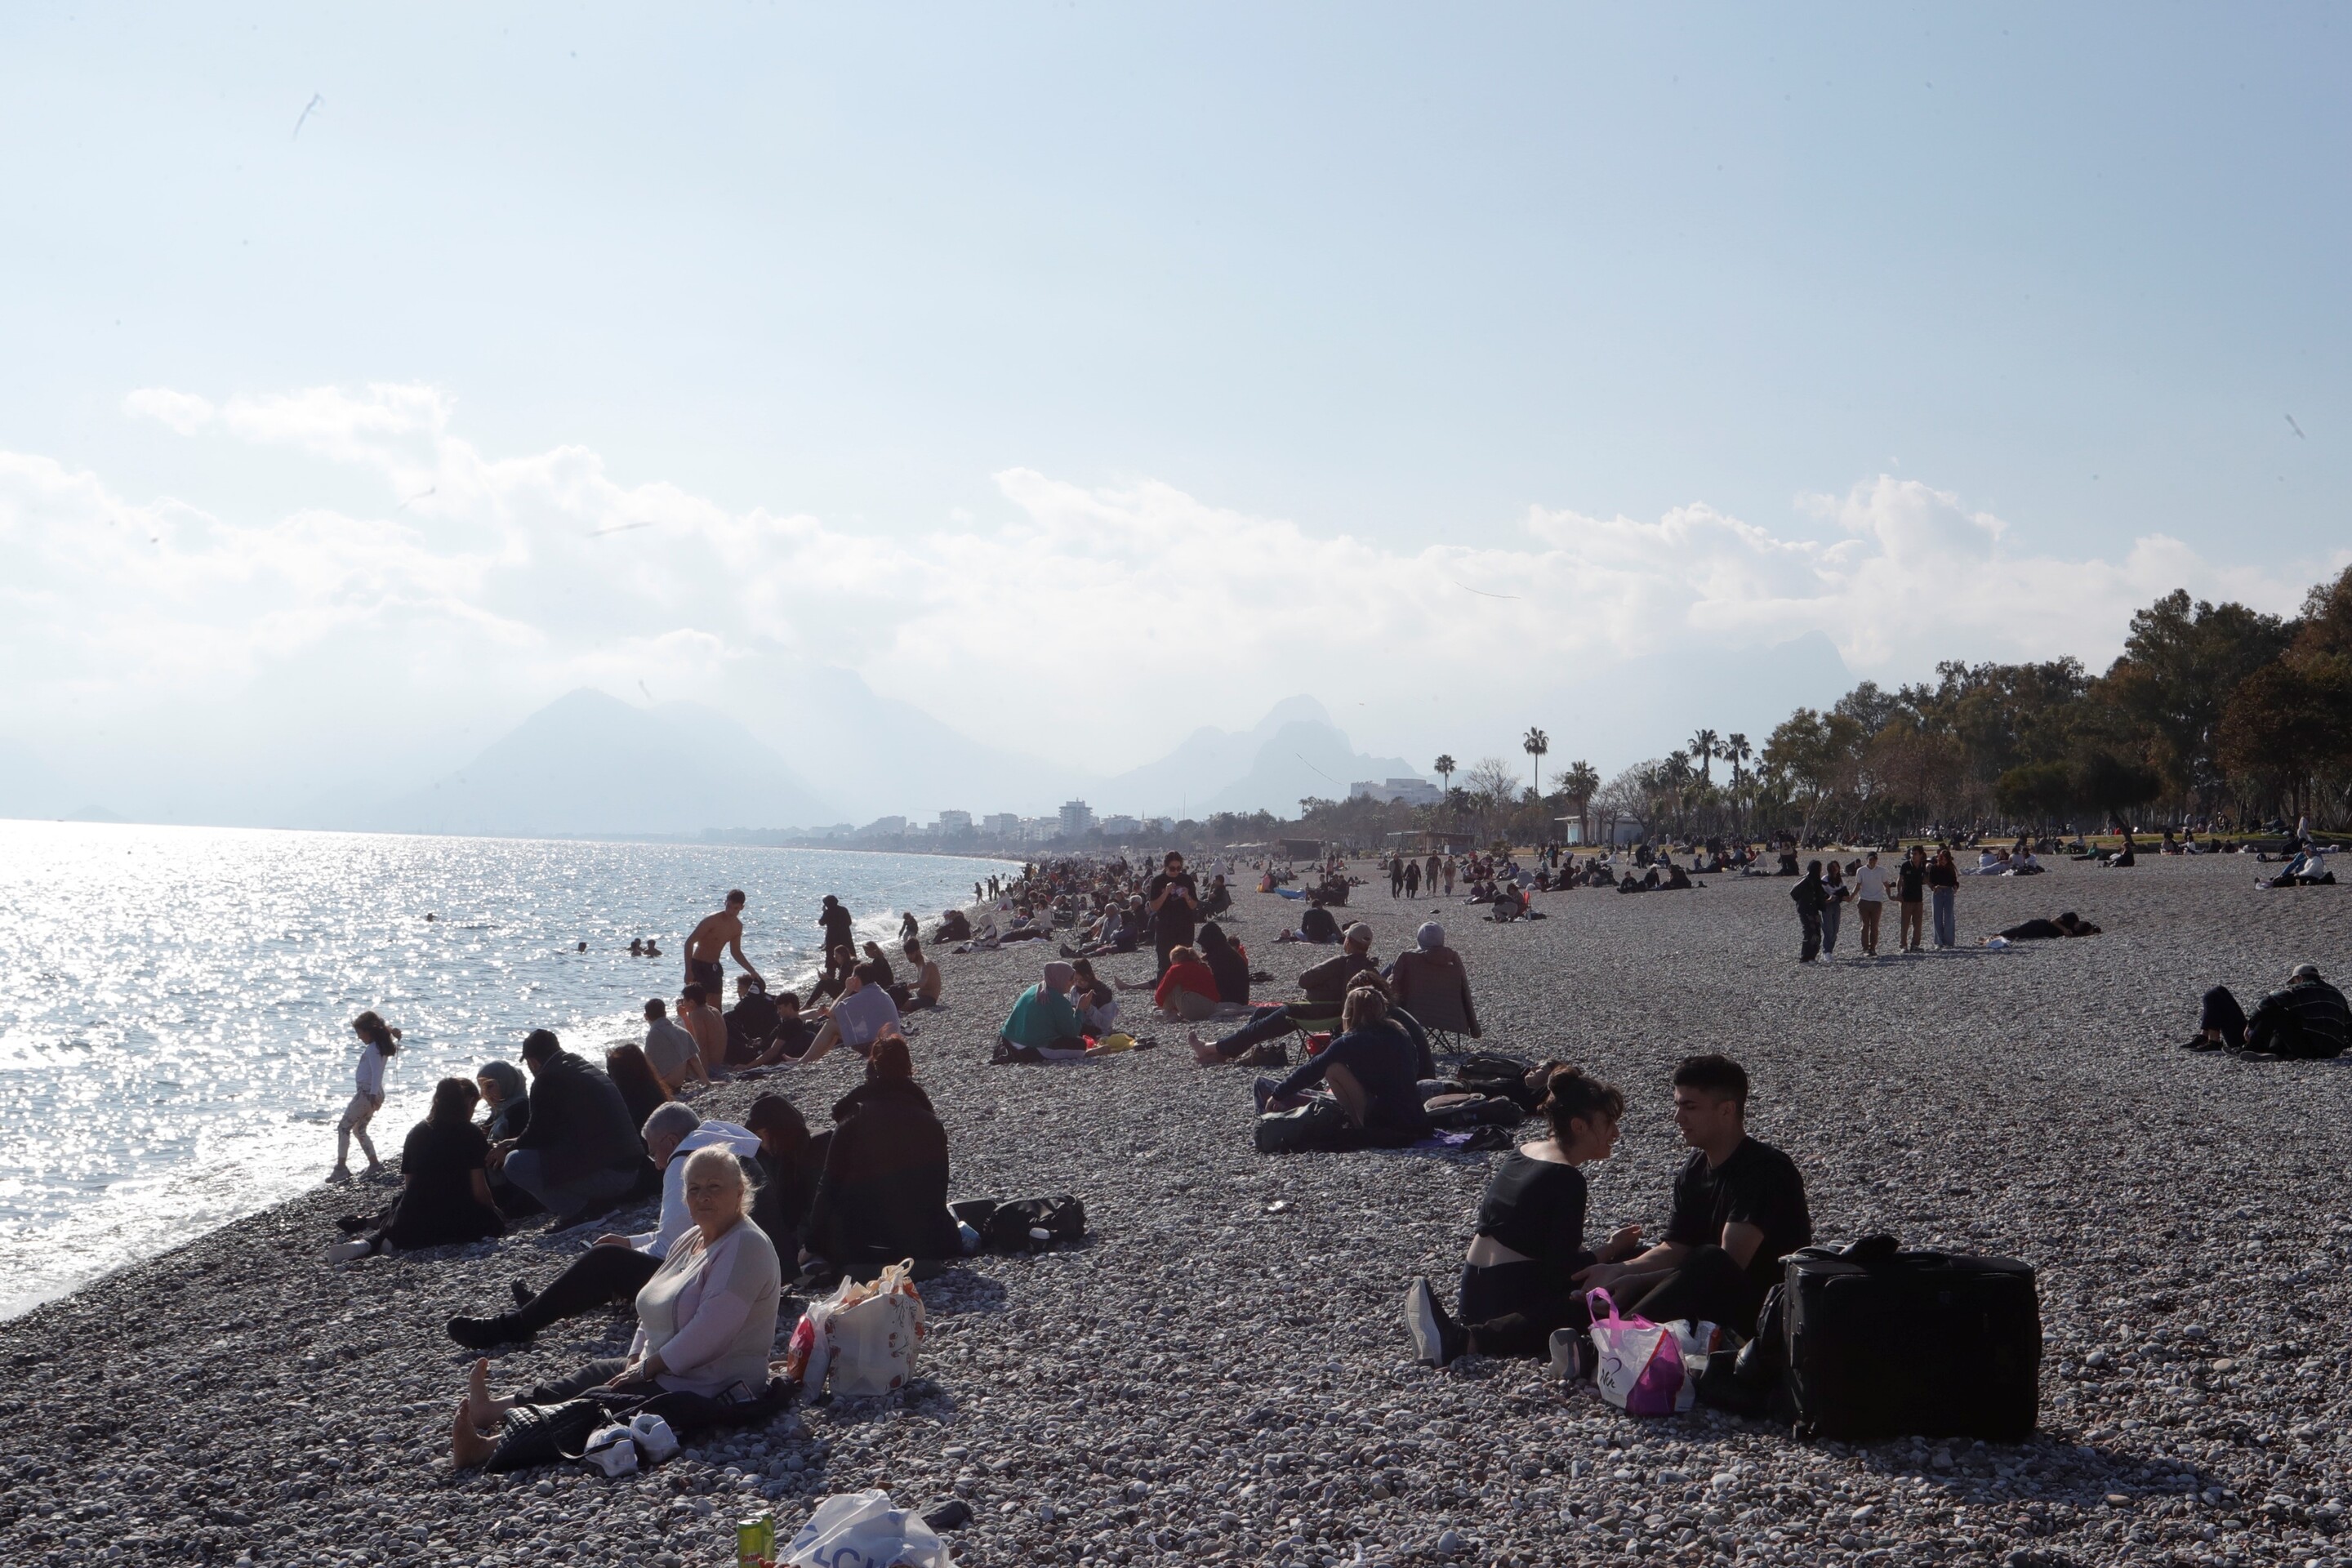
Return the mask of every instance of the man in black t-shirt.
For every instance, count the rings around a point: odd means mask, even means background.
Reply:
[[[1687,1058],[1674,1074],[1675,1121],[1696,1152],[1675,1180],[1672,1215],[1664,1242],[1621,1264],[1594,1266],[1576,1276],[1579,1289],[1606,1288],[1622,1312],[1663,1322],[1677,1319],[1710,1321],[1751,1337],[1765,1292],[1781,1278],[1781,1258],[1811,1244],[1810,1215],[1801,1175],[1788,1155],[1747,1135],[1743,1120],[1749,1082],[1743,1068],[1724,1056]]]
[[[1901,951],[1918,952],[1924,936],[1925,891],[1927,870],[1927,856],[1924,847],[1914,846],[1897,869],[1897,900],[1900,915],[1899,947]]]
[[[1146,907],[1152,919],[1159,973],[1164,975],[1170,964],[1172,949],[1193,942],[1201,901],[1196,879],[1186,870],[1181,854],[1171,850],[1165,857],[1161,872],[1151,879],[1145,890]]]

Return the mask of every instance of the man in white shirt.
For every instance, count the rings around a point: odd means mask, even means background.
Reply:
[[[844,994],[831,1006],[824,1023],[803,1057],[781,1058],[784,1065],[807,1065],[822,1059],[835,1045],[846,1044],[862,1057],[866,1047],[886,1031],[904,1034],[900,1017],[893,999],[879,982],[878,970],[869,963],[859,964],[845,979]]]
[[[1854,898],[1860,919],[1860,937],[1864,953],[1867,956],[1876,955],[1880,919],[1885,897],[1885,877],[1878,863],[1878,853],[1874,850],[1867,853],[1864,864],[1854,873]]]

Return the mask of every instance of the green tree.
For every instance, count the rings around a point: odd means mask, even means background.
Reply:
[[[1549,736],[1539,728],[1530,727],[1523,739],[1522,749],[1533,759],[1534,784],[1531,787],[1540,795],[1540,768],[1542,757],[1549,752]]]
[[[1702,728],[1695,732],[1689,749],[1690,755],[1698,762],[1701,781],[1711,784],[1711,761],[1720,754],[1717,733],[1710,729]]]

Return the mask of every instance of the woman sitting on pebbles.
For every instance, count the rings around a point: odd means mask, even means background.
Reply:
[[[1520,1146],[1495,1166],[1461,1275],[1457,1315],[1445,1314],[1425,1276],[1413,1279],[1405,1302],[1406,1321],[1423,1362],[1443,1367],[1465,1353],[1519,1357],[1542,1357],[1555,1330],[1588,1326],[1586,1305],[1573,1280],[1578,1271],[1595,1262],[1619,1262],[1639,1250],[1640,1226],[1625,1226],[1611,1237],[1597,1258],[1583,1247],[1588,1187],[1578,1166],[1610,1156],[1625,1104],[1621,1091],[1565,1065],[1551,1071],[1542,1110],[1552,1129],[1548,1138]]]
[[[686,1160],[685,1192],[694,1227],[673,1243],[660,1268],[635,1298],[640,1325],[625,1357],[593,1361],[568,1378],[533,1389],[525,1400],[494,1398],[488,1388],[488,1360],[476,1361],[452,1427],[452,1454],[460,1468],[485,1464],[497,1455],[504,1417],[520,1404],[551,1405],[585,1396],[618,1407],[666,1394],[698,1395],[694,1402],[667,1401],[662,1412],[675,1431],[684,1432],[725,1419],[728,1407],[757,1400],[767,1389],[781,1292],[780,1262],[765,1234],[748,1221],[751,1187],[736,1156],[721,1147],[698,1149]]]
[[[469,1243],[504,1233],[504,1222],[492,1203],[485,1164],[490,1142],[470,1119],[479,1094],[474,1082],[452,1076],[437,1082],[427,1118],[410,1131],[404,1145],[401,1169],[402,1191],[373,1229],[329,1248],[329,1261],[344,1262],[392,1250]]]
[[[892,1034],[876,1041],[868,1058],[866,1080],[834,1108],[839,1125],[827,1136],[820,1177],[803,1225],[801,1263],[818,1276],[837,1274],[869,1280],[892,1261],[916,1259],[918,1279],[927,1278],[936,1261],[961,1255],[961,1239],[946,1201],[950,1177],[947,1137],[928,1096],[915,1080],[906,1040]]]

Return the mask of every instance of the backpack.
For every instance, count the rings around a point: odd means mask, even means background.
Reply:
[[[1254,1135],[1255,1147],[1261,1153],[1275,1153],[1336,1150],[1346,1146],[1352,1129],[1344,1111],[1335,1100],[1318,1097],[1295,1110],[1262,1113],[1257,1119]]]
[[[1055,1243],[1077,1241],[1087,1234],[1083,1202],[1072,1194],[1013,1199],[998,1204],[980,1228],[986,1246],[994,1250],[1007,1252],[1032,1252],[1048,1249]],[[1046,1238],[1041,1242],[1032,1232],[1045,1231]]]

